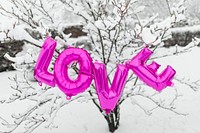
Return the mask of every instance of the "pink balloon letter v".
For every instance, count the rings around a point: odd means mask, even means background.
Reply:
[[[109,88],[107,74],[106,69],[104,64],[99,63],[95,62],[97,63],[94,63],[93,74],[94,72],[94,77],[96,88],[97,93],[100,103],[102,109],[106,111],[106,113],[110,113],[115,107],[120,97],[121,97],[122,91],[126,82],[128,72],[128,68],[124,65],[118,65],[117,68],[114,78],[112,83],[111,88]]]

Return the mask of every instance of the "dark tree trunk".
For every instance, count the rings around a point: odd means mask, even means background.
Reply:
[[[113,110],[115,111],[113,111],[109,114],[105,116],[105,118],[108,124],[109,131],[112,133],[113,133],[117,130],[119,126],[120,114],[120,106],[117,105],[115,109]]]

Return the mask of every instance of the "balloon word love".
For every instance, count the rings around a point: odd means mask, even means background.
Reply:
[[[92,63],[92,60],[88,52],[80,48],[69,47],[60,54],[56,60],[54,67],[54,72],[52,73],[48,72],[48,67],[50,63],[56,46],[56,42],[52,38],[48,37],[45,41],[43,45],[35,67],[34,72],[34,76],[38,81],[41,85],[42,82],[53,87],[56,85],[67,95],[67,99],[69,99],[73,96],[85,91],[90,85],[94,78],[97,93],[100,103],[102,109],[106,111],[106,113],[110,113],[115,107],[121,95],[124,88],[129,70],[131,70],[143,81],[149,86],[160,92],[162,90],[168,86],[173,86],[172,80],[176,72],[171,66],[167,66],[161,74],[157,74],[157,70],[161,66],[155,62],[153,62],[149,65],[145,64],[153,52],[146,48],[142,49],[138,54],[129,61],[124,64],[118,64],[111,87],[109,87],[108,82],[106,68],[104,64],[98,62]],[[69,78],[68,71],[68,66],[76,60],[79,64],[80,68],[77,79],[73,80]]]

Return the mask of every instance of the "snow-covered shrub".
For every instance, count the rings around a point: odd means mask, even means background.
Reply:
[[[169,6],[170,16],[160,22],[152,23],[157,17],[158,19],[159,14],[154,14],[149,18],[141,18],[139,14],[145,9],[145,5],[138,5],[136,0],[33,0],[11,0],[9,6],[5,8],[5,3],[1,3],[0,8],[0,12],[5,16],[5,22],[0,24],[0,41],[11,40],[22,40],[27,44],[28,48],[32,47],[28,51],[16,58],[13,58],[6,54],[5,57],[16,62],[14,65],[16,69],[26,71],[29,66],[34,66],[40,49],[45,37],[48,36],[52,36],[57,40],[58,45],[49,71],[53,71],[52,66],[58,54],[62,51],[69,45],[75,45],[77,41],[80,42],[82,41],[87,42],[90,47],[88,50],[94,60],[98,60],[106,64],[109,82],[111,80],[117,63],[123,63],[128,60],[140,50],[147,45],[153,49],[157,55],[154,55],[150,60],[167,56],[173,55],[173,52],[160,52],[159,50],[163,45],[163,40],[169,37],[170,33],[169,29],[175,24],[185,19],[184,14],[185,11],[184,0],[174,6]],[[8,128],[8,132],[15,131],[20,125],[24,124],[24,131],[30,132],[39,126],[44,123],[47,128],[55,128],[53,121],[60,109],[74,100],[81,99],[80,101],[86,101],[91,100],[106,120],[108,124],[110,133],[118,129],[120,118],[120,107],[123,102],[130,97],[139,96],[149,99],[153,103],[150,110],[146,110],[134,100],[135,105],[138,105],[146,114],[150,115],[154,109],[160,108],[168,110],[180,115],[184,115],[184,114],[177,112],[173,104],[173,103],[178,97],[176,88],[173,92],[174,96],[170,101],[172,102],[163,103],[165,100],[157,96],[157,92],[147,88],[134,74],[130,74],[127,81],[123,94],[114,111],[108,116],[100,107],[95,90],[95,86],[92,84],[90,88],[84,93],[74,97],[71,101],[67,101],[64,95],[57,89],[52,89],[47,86],[40,87],[27,80],[26,74],[22,82],[16,77],[13,78],[17,86],[11,88],[15,90],[9,99],[2,100],[1,103],[11,103],[17,100],[31,100],[34,104],[30,108],[19,114],[12,116],[14,120],[14,124],[4,123]],[[76,38],[70,38],[70,34],[65,34],[64,29],[74,25],[82,25],[84,30],[87,34],[87,36]],[[184,48],[183,50],[178,52],[184,52]]]

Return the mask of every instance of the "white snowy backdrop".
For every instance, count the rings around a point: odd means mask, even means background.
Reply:
[[[126,133],[134,132],[139,133],[153,132],[158,133],[162,132],[166,133],[170,132],[181,133],[181,132],[190,133],[200,132],[200,128],[198,124],[200,121],[199,111],[200,113],[200,94],[199,90],[200,84],[200,62],[197,60],[200,52],[198,37],[193,37],[191,42],[186,47],[181,47],[177,45],[167,48],[163,46],[166,39],[170,38],[173,31],[179,32],[184,34],[184,31],[198,31],[199,27],[199,19],[198,15],[200,2],[197,0],[174,1],[163,0],[161,1],[155,0],[154,3],[148,2],[125,0],[100,0],[96,1],[90,0],[73,1],[67,0],[43,0],[14,0],[6,1],[0,0],[0,39],[1,43],[17,40],[24,41],[23,50],[16,55],[18,57],[11,57],[9,53],[1,57],[12,61],[15,71],[1,72],[0,75],[0,132],[12,132],[16,133],[27,132],[32,132],[37,133],[44,132],[55,133],[53,132],[88,133],[104,133],[108,132],[108,124],[105,118],[115,118],[113,131],[109,132]],[[100,60],[106,64],[109,75],[111,79],[116,68],[115,64],[125,62],[136,54],[139,50],[145,46],[144,43],[148,44],[152,50],[155,50],[154,54],[151,59],[162,65],[160,72],[169,64],[178,72],[174,80],[174,87],[168,87],[159,94],[151,88],[146,86],[133,75],[129,75],[129,81],[127,83],[115,113],[118,117],[107,116],[103,111],[98,109],[99,103],[93,85],[84,93],[72,99],[73,102],[67,101],[64,95],[57,87],[51,88],[45,85],[40,86],[34,81],[33,74],[33,68],[41,46],[47,34],[51,36],[58,41],[57,53],[62,52],[68,44],[86,48],[94,59]],[[81,36],[77,38],[72,38],[70,34],[65,34],[64,29],[74,25],[83,25],[83,29],[87,36]],[[188,24],[181,27],[177,26],[187,20]],[[72,70],[72,76],[77,74]],[[52,63],[49,70],[52,71]]]

